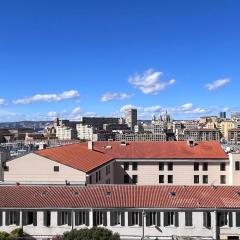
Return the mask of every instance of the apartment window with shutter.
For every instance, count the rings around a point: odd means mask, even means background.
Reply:
[[[61,211],[59,212],[58,213],[58,223],[59,227],[61,225],[67,225],[71,226],[72,222],[71,219],[72,221],[71,216],[72,218],[71,213],[70,211]]]
[[[194,163],[194,171],[199,171],[199,163]]]
[[[220,166],[220,171],[225,171],[226,169],[226,163],[221,163]]]
[[[37,226],[37,212],[35,211],[27,211],[25,212],[24,210],[23,215],[23,225],[30,225]]]
[[[192,222],[192,212],[185,212],[185,226],[192,226],[193,225]]]
[[[173,164],[174,163],[170,162],[168,164],[168,171],[173,171]]]
[[[204,171],[208,171],[208,163],[203,163],[202,166],[202,170]]]
[[[203,176],[203,181],[202,179],[203,184],[208,184],[208,175],[203,175],[202,178]]]
[[[110,171],[111,169],[109,164],[107,167],[106,165],[106,175],[109,175],[110,173]]]
[[[232,227],[232,212],[218,212],[217,215],[217,226],[221,227],[225,227],[227,226]]]
[[[100,225],[107,226],[107,212],[103,211],[94,211],[93,214],[93,226],[98,226]]]
[[[168,175],[168,183],[173,183],[173,175]]]
[[[222,184],[226,184],[226,175],[220,175],[220,183]]]
[[[128,162],[124,162],[124,168],[125,172],[127,170],[129,170],[129,163]]]
[[[209,212],[203,212],[203,226],[206,228],[211,228],[211,213]]]
[[[163,171],[164,169],[164,163],[163,162],[159,162],[159,171]]]
[[[133,226],[135,225],[142,226],[142,213],[140,212],[129,212],[128,215],[128,222],[129,226]]]
[[[85,211],[76,211],[75,214],[75,225],[77,226],[84,225],[88,226],[89,224],[89,212]]]
[[[199,175],[194,175],[194,184],[199,184]]]
[[[159,183],[164,183],[164,175],[159,175]]]
[[[124,212],[118,211],[112,211],[114,212],[110,212],[110,225],[113,226],[119,225],[120,226],[124,226],[125,224],[125,216]]]
[[[236,212],[236,227],[240,227],[240,212]]]
[[[51,224],[51,211],[44,211],[44,226],[49,227]]]
[[[2,226],[2,211],[0,211],[0,226]]]
[[[132,182],[133,184],[137,184],[138,182],[138,175],[132,175]]]
[[[150,211],[151,212],[146,212],[146,226],[160,226],[161,217],[160,216],[160,212]]]
[[[132,165],[132,170],[138,170],[138,163],[137,162],[133,162]]]
[[[20,222],[20,212],[18,211],[6,211],[6,217],[5,222],[6,226],[11,225],[18,225],[20,224],[19,220]]]
[[[164,226],[176,226],[177,228],[178,224],[178,212],[164,212]]]
[[[236,171],[240,170],[240,162],[238,161],[236,161],[235,164],[235,170],[238,170]]]

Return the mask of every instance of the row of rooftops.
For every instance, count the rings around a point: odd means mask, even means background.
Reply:
[[[145,159],[147,160],[152,159],[195,160],[201,159],[202,160],[225,160],[229,158],[219,143],[214,141],[210,142],[194,142],[190,144],[185,141],[154,142],[133,142],[125,143],[109,141],[107,142],[102,141],[96,142],[71,144],[47,149],[36,151],[34,153],[45,158],[64,164],[84,172],[89,172],[101,166],[110,162],[115,159]]]
[[[97,208],[101,209],[124,208],[171,209],[240,209],[240,187],[234,186],[157,186],[115,185],[91,185],[86,187],[74,186],[21,186],[0,186],[0,209],[4,208],[9,209],[13,208],[30,209],[48,209],[71,208],[79,209],[80,208]]]

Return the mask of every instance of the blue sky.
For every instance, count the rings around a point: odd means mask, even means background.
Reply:
[[[201,115],[215,114],[224,109],[229,112],[240,110],[238,98],[240,86],[239,76],[240,72],[240,1],[235,0],[194,0],[142,1],[136,0],[106,1],[78,1],[44,0],[38,1],[12,0],[10,1],[0,1],[0,80],[1,84],[0,99],[0,121],[31,120],[50,119],[58,115],[63,118],[77,119],[82,115],[119,116],[126,107],[133,106],[139,109],[139,118],[150,118],[153,113],[158,114],[167,109],[175,118],[196,118]]]

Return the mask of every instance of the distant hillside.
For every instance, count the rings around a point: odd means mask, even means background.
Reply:
[[[42,129],[48,124],[52,123],[52,121],[21,121],[17,122],[4,122],[0,123],[0,128],[23,128],[21,127],[28,128],[35,128],[36,130],[40,130]]]

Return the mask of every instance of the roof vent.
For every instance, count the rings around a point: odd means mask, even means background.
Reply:
[[[93,141],[88,141],[88,148],[89,150],[93,150]]]
[[[48,192],[46,190],[42,192],[41,195],[43,196],[47,196],[48,194]]]
[[[240,196],[240,192],[237,192],[237,195]]]
[[[107,197],[111,197],[112,194],[111,191],[107,191],[106,194]]]
[[[170,191],[170,195],[173,197],[176,197],[176,192],[172,191],[171,193]]]
[[[127,142],[123,141],[121,141],[120,145],[123,146],[127,146],[128,145]]]
[[[76,196],[80,195],[79,194],[79,192],[78,191],[74,191],[73,195],[74,194]]]
[[[188,139],[187,141],[187,145],[191,147],[194,147],[195,145],[195,140],[193,139]]]
[[[111,149],[113,147],[111,145],[107,145],[106,144],[105,149]]]

